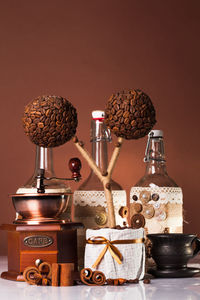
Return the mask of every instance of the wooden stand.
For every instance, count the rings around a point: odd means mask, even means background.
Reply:
[[[0,230],[5,230],[8,234],[8,271],[1,274],[1,278],[7,279],[9,280],[24,281],[22,273],[27,266],[34,266],[37,259],[50,263],[74,263],[75,269],[77,271],[77,229],[84,226],[80,223],[76,223],[70,222],[65,224],[49,224],[51,223],[40,225],[24,225],[4,224],[0,226]]]

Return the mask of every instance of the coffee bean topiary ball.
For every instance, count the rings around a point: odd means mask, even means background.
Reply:
[[[108,101],[105,111],[105,123],[117,137],[121,137],[127,139],[137,139],[143,137],[148,134],[155,124],[156,123],[155,114],[155,110],[151,100],[147,94],[142,91],[138,89],[131,89],[133,90],[124,91],[112,95]]]
[[[31,102],[25,107],[24,115],[22,119],[25,133],[30,139],[33,143],[41,147],[54,147],[59,146],[65,143],[71,139],[75,135],[78,122],[76,109],[74,107],[68,100],[62,97],[58,96],[40,96]]]

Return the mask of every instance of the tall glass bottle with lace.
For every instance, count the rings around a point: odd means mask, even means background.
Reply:
[[[163,132],[160,130],[153,130],[149,133],[144,162],[146,163],[146,168],[145,175],[137,182],[135,186],[131,188],[130,197],[130,223],[133,228],[137,228],[141,226],[145,227],[148,233],[172,232],[181,233],[183,229],[183,201],[182,190],[168,174],[166,168],[166,164],[164,151]]]
[[[74,193],[74,221],[84,223],[85,229],[78,230],[78,245],[79,267],[83,267],[83,259],[85,243],[85,230],[88,228],[100,228],[108,226],[107,211],[107,205],[102,184],[92,170],[91,171],[88,177]],[[92,157],[103,174],[106,172],[108,165],[107,145],[111,140],[110,132],[106,127],[104,123],[104,111],[92,111],[91,133]],[[126,217],[123,213],[123,210],[126,206],[126,193],[118,183],[112,180],[111,183],[115,212],[116,224],[123,226],[125,225],[127,221]]]

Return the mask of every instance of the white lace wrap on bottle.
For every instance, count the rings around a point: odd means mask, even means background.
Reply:
[[[143,191],[148,191],[152,193],[150,194],[154,194],[154,193],[159,195],[159,199],[157,202],[161,204],[165,204],[169,203],[176,204],[183,204],[183,198],[182,189],[179,187],[132,187],[130,193],[130,202],[133,203],[134,201],[132,198],[133,195],[135,195],[139,198],[139,194]],[[147,203],[152,204],[156,203],[154,202],[156,201],[151,200]],[[138,202],[142,202],[139,200],[138,200]]]
[[[83,207],[86,206],[95,207],[99,206],[103,207],[107,210],[107,203],[105,197],[104,191],[75,191],[73,197],[74,201],[74,205],[76,206],[78,205]],[[113,190],[112,192],[115,211],[116,224],[118,225],[122,225],[123,227],[123,221],[126,221],[126,219],[121,217],[119,214],[119,210],[122,206],[126,206],[127,205],[126,192],[125,190]]]
[[[87,206],[85,205],[94,206],[98,206],[107,207],[107,203],[105,197],[104,191],[75,191],[74,194],[74,205]],[[126,204],[126,192],[123,190],[113,190],[112,193],[114,206],[125,206]]]

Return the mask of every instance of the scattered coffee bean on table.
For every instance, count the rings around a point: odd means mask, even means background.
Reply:
[[[135,279],[131,279],[127,281],[128,283],[133,284],[138,284],[139,283],[139,279],[137,278]]]
[[[143,280],[143,283],[146,284],[150,284],[151,282],[149,278],[147,278]]]

